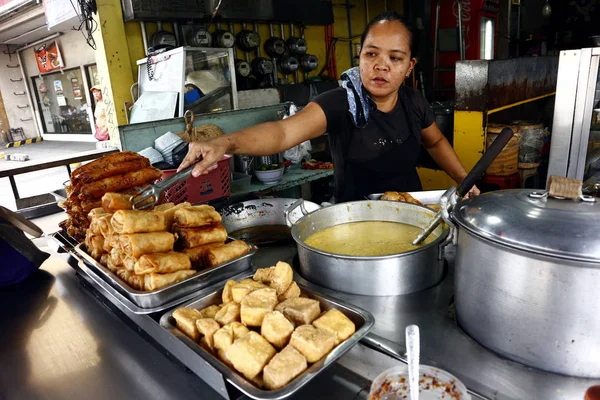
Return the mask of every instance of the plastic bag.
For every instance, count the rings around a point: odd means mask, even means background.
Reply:
[[[312,151],[312,148],[310,140],[304,142],[285,151],[284,152],[284,158],[290,161],[295,164],[300,164],[307,161],[311,159],[310,151]],[[293,103],[290,107],[289,113],[282,119],[285,119],[295,114],[299,110]]]

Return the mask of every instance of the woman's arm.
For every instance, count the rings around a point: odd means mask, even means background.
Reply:
[[[435,122],[427,128],[421,130],[422,142],[424,146],[435,161],[457,184],[461,183],[467,175],[467,173],[461,163],[456,153],[442,133]],[[479,195],[479,190],[475,186],[470,190],[468,195]]]
[[[183,169],[199,161],[193,171],[193,176],[198,176],[208,171],[209,167],[220,159],[225,154],[242,154],[254,156],[259,156],[279,153],[303,142],[317,137],[325,133],[327,126],[327,121],[324,111],[318,104],[311,102],[301,111],[289,118],[278,121],[264,123],[221,136],[217,138],[205,141],[191,143],[187,154],[179,169]]]

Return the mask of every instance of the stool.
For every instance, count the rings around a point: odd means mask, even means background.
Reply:
[[[491,175],[485,175],[481,182],[485,184],[497,186],[501,190],[511,189],[518,188],[521,182],[521,177],[519,172],[509,175],[505,176]]]
[[[522,188],[526,188],[526,181],[531,178],[534,180],[533,187],[536,188],[539,179],[538,178],[538,170],[537,166],[534,168],[521,168],[519,169],[520,179],[520,187]]]

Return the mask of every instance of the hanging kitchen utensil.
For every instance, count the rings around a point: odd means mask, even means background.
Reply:
[[[234,47],[236,39],[233,33],[229,31],[222,29],[220,23],[217,23],[217,29],[212,35],[212,41],[215,47],[222,48],[230,48]]]
[[[153,53],[161,49],[169,50],[173,49],[177,46],[177,42],[174,34],[170,32],[163,30],[161,22],[157,22],[157,32],[153,34],[150,41],[150,45],[148,49],[148,53]]]
[[[261,56],[261,48],[259,45],[256,49],[256,56],[251,64],[252,72],[257,78],[271,77],[274,67],[272,61],[268,59]],[[258,26],[255,22],[254,27],[254,31],[258,31]]]
[[[190,30],[187,36],[187,45],[195,47],[210,47],[212,44],[212,35],[208,31],[208,27],[201,27],[194,29]]]
[[[310,72],[316,70],[318,66],[319,62],[317,56],[310,54],[304,54],[304,55],[300,57],[300,65],[302,68],[304,72]]]
[[[288,48],[291,54],[297,56],[301,56],[305,54],[307,50],[307,44],[306,40],[300,37],[295,36],[294,28],[294,24],[290,25],[291,34],[290,38],[286,42]]]
[[[504,128],[487,150],[481,159],[476,164],[456,190],[456,194],[460,198],[464,197],[478,180],[481,178],[489,166],[503,149],[515,133],[509,128]],[[417,245],[423,242],[434,230],[442,221],[442,212],[447,210],[448,208],[440,210],[431,222],[418,236],[412,243],[413,245]],[[442,204],[442,208],[444,208],[444,204]]]
[[[273,24],[269,24],[270,34],[271,37],[266,41],[264,45],[264,49],[269,56],[274,59],[281,57],[285,53],[286,47],[285,41],[275,35],[274,32]]]
[[[261,38],[257,31],[247,29],[244,22],[243,29],[236,36],[236,41],[237,45],[242,51],[246,52],[253,51],[260,46]]]

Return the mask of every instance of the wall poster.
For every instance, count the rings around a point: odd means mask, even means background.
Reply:
[[[48,44],[45,44],[39,48],[34,50],[39,72],[41,73],[45,73],[64,68],[64,64],[62,58],[58,45],[56,41],[53,41]]]

